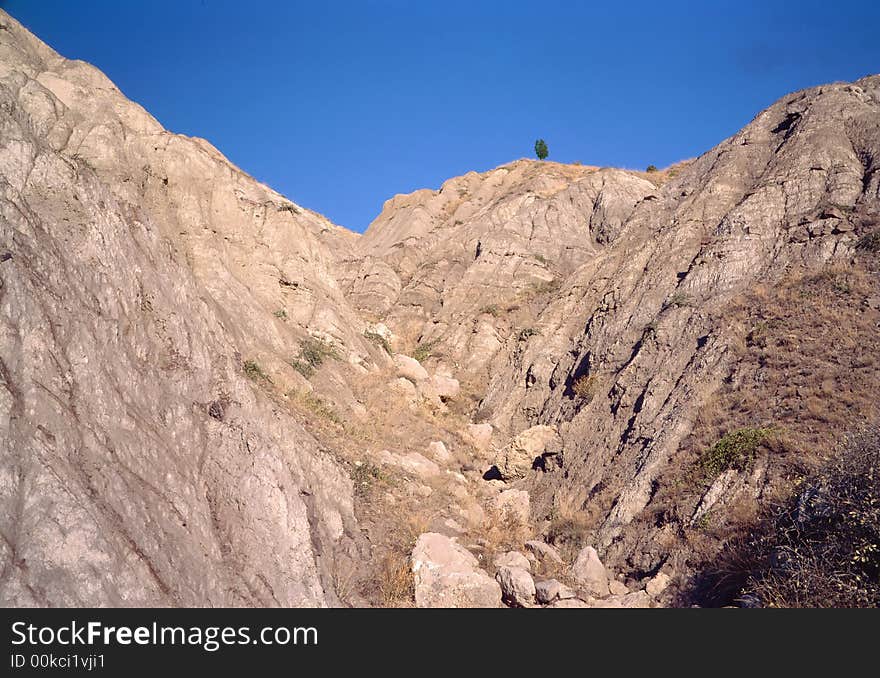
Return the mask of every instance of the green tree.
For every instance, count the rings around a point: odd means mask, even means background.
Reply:
[[[543,160],[547,158],[548,154],[548,148],[546,142],[542,139],[538,139],[535,143],[535,152],[538,159]]]

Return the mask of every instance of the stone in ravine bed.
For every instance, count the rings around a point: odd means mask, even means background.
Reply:
[[[494,559],[493,564],[497,567],[505,566],[510,567],[518,567],[522,569],[529,570],[531,569],[531,564],[525,555],[517,551],[510,551],[497,555]]]
[[[591,595],[604,598],[610,594],[608,574],[595,549],[590,546],[581,550],[571,569],[571,575],[581,588]]]
[[[424,533],[418,538],[411,557],[411,566],[414,578],[416,606],[422,608],[497,607],[501,605],[502,594],[500,585],[478,566],[478,561],[469,551],[450,538],[438,533]]]
[[[532,553],[539,561],[560,564],[564,563],[563,559],[554,547],[541,541],[535,540],[525,542],[526,549]]]
[[[502,566],[497,569],[496,578],[501,587],[504,602],[511,606],[520,607],[528,607],[534,604],[536,591],[534,582],[529,572],[525,568]]]
[[[591,606],[599,608],[647,608],[652,607],[651,598],[643,591],[637,591],[621,596],[617,595],[611,596],[602,600],[591,600]]]
[[[576,593],[571,589],[557,580],[552,579],[535,583],[537,601],[542,604],[548,604],[560,600],[576,598]]]

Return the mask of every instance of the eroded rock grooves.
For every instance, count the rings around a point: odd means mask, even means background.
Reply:
[[[704,156],[655,173],[521,160],[392,200],[361,237],[291,202],[237,169],[207,142],[170,133],[91,65],[65,60],[0,11],[0,592],[7,605],[324,605],[639,606],[668,604],[697,565],[697,541],[720,549],[725,539],[693,536],[705,522],[784,487],[779,461],[764,451],[748,469],[732,468],[685,492],[699,435],[721,434],[706,423],[709,408],[734,412],[731,395],[758,381],[742,351],[756,330],[757,299],[793,298],[802,279],[828,288],[853,320],[852,341],[873,352],[880,312],[877,272],[861,244],[880,230],[880,75],[789,94]],[[840,431],[821,421],[810,429],[811,444],[832,448]],[[876,401],[854,398],[842,422],[875,417]],[[877,364],[861,361],[852,384],[877,384]],[[740,406],[730,421],[759,422],[762,407]],[[776,323],[760,341],[796,342]],[[785,417],[778,392],[770,410]]]

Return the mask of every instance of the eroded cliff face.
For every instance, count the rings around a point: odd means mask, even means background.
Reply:
[[[358,347],[356,323],[328,269],[333,261],[324,240],[342,230],[296,206],[237,170],[206,142],[170,134],[91,66],[59,57],[5,14],[0,15],[0,246],[7,258],[0,269],[0,411],[3,451],[0,478],[0,597],[6,605],[324,605],[338,602],[330,582],[334,550],[345,545],[354,529],[350,479],[280,403],[253,386],[241,368],[248,359],[278,380],[303,381],[290,367],[274,369],[305,332],[321,333]],[[284,320],[272,315],[285,308]]]
[[[880,230],[880,76],[796,92],[761,113],[743,131],[696,159],[657,174],[523,160],[391,200],[361,237],[289,201],[240,171],[205,141],[171,134],[90,65],[63,59],[0,11],[0,600],[9,605],[255,605],[412,604],[413,600],[457,600],[435,577],[414,593],[410,559],[420,533],[430,530],[412,562],[448,562],[464,568],[474,587],[462,600],[496,600],[499,586],[479,568],[493,569],[497,550],[531,548],[541,561],[561,520],[576,546],[597,548],[550,559],[570,586],[585,585],[604,564],[648,593],[632,591],[616,580],[599,587],[623,606],[655,600],[670,582],[642,584],[668,563],[682,576],[692,568],[689,526],[712,507],[723,514],[743,492],[758,504],[782,473],[772,455],[683,499],[678,489],[704,437],[716,434],[705,412],[727,406],[740,424],[792,417],[810,379],[822,381],[823,403],[843,401],[850,413],[810,424],[800,443],[830,449],[846,422],[878,415],[872,397],[838,397],[845,389],[867,391],[880,380],[880,359],[843,364],[810,343],[811,330],[875,353],[880,300],[876,270],[856,246]],[[522,604],[555,588],[519,573],[525,556],[505,553],[497,564],[502,589]],[[772,326],[763,340],[795,355],[787,362],[766,352],[744,356],[743,341],[762,323]],[[829,331],[843,317],[851,332]]]
[[[842,270],[861,276],[855,244],[880,223],[880,78],[874,76],[855,82],[829,85],[791,94],[763,112],[738,134],[653,184],[634,173],[521,161],[482,175],[470,175],[447,182],[439,192],[422,191],[392,200],[356,247],[358,271],[347,287],[353,304],[377,315],[396,332],[431,346],[434,361],[453,360],[459,377],[472,383],[480,401],[475,416],[494,425],[501,444],[534,424],[557,428],[563,445],[514,486],[530,490],[535,523],[561,515],[572,517],[610,563],[625,571],[651,573],[669,561],[684,569],[688,550],[679,543],[689,515],[629,529],[636,516],[646,523],[649,505],[658,490],[681,483],[688,470],[680,450],[702,410],[713,405],[721,386],[735,382],[740,357],[732,350],[749,330],[734,312],[744,297],[763,285],[770,300],[783,280]],[[869,328],[876,325],[876,281],[871,275],[851,303],[864,318],[858,343],[870,350]],[[744,485],[758,498],[768,485],[771,472],[761,464],[756,474],[713,491],[727,501]],[[840,432],[820,423],[823,450],[840,440]],[[854,424],[877,415],[864,401],[851,412]],[[752,405],[741,420],[763,422],[769,410]],[[815,332],[828,332],[827,320],[816,317]],[[868,370],[866,383],[876,383],[877,375]]]

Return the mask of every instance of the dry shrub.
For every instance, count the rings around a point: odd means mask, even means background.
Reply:
[[[599,381],[597,375],[581,375],[572,382],[572,391],[577,397],[588,403],[592,401],[595,396],[598,392],[599,386]]]
[[[805,480],[789,500],[770,510],[750,533],[732,541],[719,557],[698,576],[683,603],[695,601],[704,605],[739,604],[745,606],[788,607],[880,607],[880,427],[851,436],[844,448]]]

